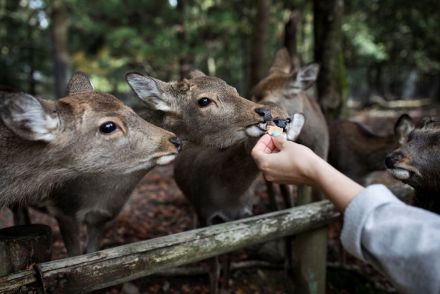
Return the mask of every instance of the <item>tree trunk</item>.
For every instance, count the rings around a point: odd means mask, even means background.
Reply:
[[[67,9],[63,1],[55,0],[52,2],[51,21],[52,19],[51,29],[51,33],[53,44],[54,79],[55,83],[55,98],[64,97],[67,84],[67,77],[70,65],[70,61],[68,49],[68,31],[69,23]]]
[[[257,0],[257,10],[254,21],[254,29],[253,34],[251,38],[250,74],[249,87],[252,88],[262,79],[265,74],[265,63],[267,63],[266,58],[266,50],[265,50],[267,42],[267,30],[269,23],[269,18],[270,0]]]
[[[27,35],[29,47],[28,48],[28,62],[29,66],[28,79],[28,93],[32,95],[36,95],[36,83],[34,78],[35,68],[35,56],[34,43],[34,39],[33,34],[34,28],[30,23],[30,21],[28,21],[27,30]]]
[[[191,63],[188,52],[188,45],[186,33],[185,21],[185,17],[186,1],[184,0],[177,0],[177,10],[180,16],[180,21],[177,26],[176,32],[176,36],[179,42],[182,49],[181,53],[179,57],[179,75],[180,79],[188,78],[189,74],[191,70]]]
[[[301,57],[298,55],[297,40],[298,25],[301,19],[301,12],[297,9],[293,9],[290,14],[289,19],[286,23],[284,29],[284,47],[286,47],[292,59],[294,69],[299,69]]]
[[[338,118],[342,112],[344,105],[343,93],[346,87],[346,79],[344,69],[342,50],[342,44],[341,23],[343,11],[343,0],[325,0],[327,1],[314,0],[314,52],[315,60],[320,66],[320,72],[317,83],[318,95],[320,104],[327,118],[332,119]]]

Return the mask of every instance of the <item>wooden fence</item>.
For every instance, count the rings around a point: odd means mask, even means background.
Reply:
[[[241,220],[204,228],[133,243],[84,255],[36,264],[33,268],[5,276],[0,277],[0,293],[15,291],[29,284],[36,285],[48,293],[82,293],[107,287],[153,274],[170,268],[195,262],[252,245],[291,235],[306,234],[325,227],[340,216],[329,201],[321,201],[315,203],[253,217]]]

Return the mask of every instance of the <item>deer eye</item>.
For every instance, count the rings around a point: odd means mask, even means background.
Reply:
[[[99,127],[100,132],[104,134],[109,134],[113,132],[117,129],[117,127],[116,123],[112,122],[113,121],[109,121],[104,123]]]
[[[205,107],[209,105],[212,101],[212,100],[206,97],[203,97],[198,100],[198,105],[201,107]]]

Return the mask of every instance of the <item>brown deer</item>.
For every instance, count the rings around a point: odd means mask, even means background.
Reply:
[[[0,120],[0,199],[0,206],[8,205],[19,202],[24,203],[38,202],[48,198],[56,187],[82,174],[111,173],[125,174],[149,168],[157,163],[170,162],[177,154],[176,146],[172,142],[175,138],[174,134],[160,129],[146,122],[120,101],[111,95],[94,92],[88,79],[83,73],[77,73],[71,81],[68,96],[56,101],[42,100],[23,93],[1,93]]]
[[[231,170],[247,170],[251,166],[253,170],[249,173],[250,183],[254,180],[258,172],[255,164],[249,154],[256,140],[249,142],[249,138],[257,138],[265,133],[267,122],[273,119],[271,109],[278,112],[274,120],[286,130],[292,140],[301,131],[303,116],[298,114],[291,119],[283,112],[271,105],[266,105],[257,104],[239,96],[236,90],[218,78],[207,76],[198,71],[192,71],[191,79],[178,82],[167,83],[134,73],[128,75],[127,80],[138,96],[148,104],[149,110],[149,115],[143,115],[151,121],[178,134],[184,140],[186,148],[178,157],[175,166],[175,177],[177,183],[194,206],[202,225],[212,224],[212,219],[216,217],[225,218],[221,221],[232,220],[247,214],[250,210],[248,206],[244,207],[235,197],[228,204],[229,193],[221,192],[214,201],[215,195],[228,188],[215,189],[214,186],[222,186],[225,181],[221,179],[231,173],[222,171],[223,166],[219,166],[211,162],[224,162],[224,168]],[[209,178],[201,180],[199,171],[214,168],[217,173],[212,184]],[[240,180],[236,187],[230,188],[234,190],[233,194],[240,195],[249,188],[246,180]],[[202,197],[198,190],[203,190],[207,193]],[[234,204],[240,208],[230,210]],[[206,157],[206,160],[195,159]],[[188,164],[194,166],[186,168]]]
[[[406,125],[406,135],[400,139],[401,146],[387,155],[385,161],[388,171],[397,179],[411,186],[415,189],[414,205],[440,214],[440,199],[439,195],[440,191],[440,172],[438,167],[440,163],[440,154],[439,150],[440,142],[440,121],[428,119],[423,122],[423,127],[415,128],[414,124],[408,121]]]
[[[283,48],[276,53],[275,58],[268,75],[257,84],[252,91],[252,100],[261,103],[273,103],[291,115],[295,113],[303,113],[306,119],[304,126],[298,138],[298,142],[307,146],[322,158],[327,159],[329,144],[329,134],[326,120],[317,102],[307,95],[305,91],[311,87],[315,82],[319,71],[319,66],[315,64],[311,64],[296,71],[287,49]]]
[[[148,104],[151,114],[147,116],[152,121],[163,127],[179,134],[185,142],[185,148],[175,162],[174,174],[177,184],[191,203],[198,217],[199,225],[205,226],[249,216],[252,214],[253,195],[249,189],[256,178],[259,172],[253,160],[250,156],[250,152],[256,141],[266,130],[266,124],[275,116],[274,121],[286,130],[289,139],[294,140],[300,131],[305,118],[300,113],[288,118],[286,113],[273,106],[257,104],[239,96],[236,90],[219,79],[207,76],[200,72],[196,71],[191,73],[191,79],[178,82],[166,83],[137,74],[129,74],[127,78],[129,83],[138,96]],[[217,258],[210,270],[211,293],[215,293],[218,289],[219,268]]]
[[[337,120],[329,123],[330,137],[330,146],[328,160],[331,165],[352,179],[362,184],[366,176],[372,172],[386,169],[384,160],[387,154],[398,147],[399,143],[406,134],[408,125],[411,119],[408,115],[404,114],[399,117],[394,126],[394,134],[386,136],[380,136],[376,135],[363,125],[357,122],[345,120]]]
[[[304,126],[297,140],[298,142],[307,146],[322,158],[327,159],[329,144],[329,134],[326,120],[317,102],[307,95],[305,91],[315,83],[319,69],[318,65],[312,64],[298,70],[294,68],[292,60],[286,48],[282,48],[276,54],[275,58],[267,76],[260,81],[253,89],[251,95],[253,101],[264,103],[270,103],[279,107],[290,115],[294,113],[303,113],[306,119]],[[290,197],[286,186],[282,185],[280,187],[287,206],[291,205]],[[276,203],[271,192],[270,194],[272,203]],[[270,182],[268,185],[269,192],[273,191]],[[314,192],[315,198],[320,198],[319,193]],[[277,205],[273,204],[274,208]]]

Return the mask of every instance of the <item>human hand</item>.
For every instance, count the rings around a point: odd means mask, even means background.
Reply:
[[[283,136],[272,137],[268,135],[264,135],[256,144],[251,153],[258,167],[263,173],[266,180],[277,183],[292,184],[301,184],[314,185],[316,178],[316,169],[319,167],[321,159],[305,146],[289,141]]]

